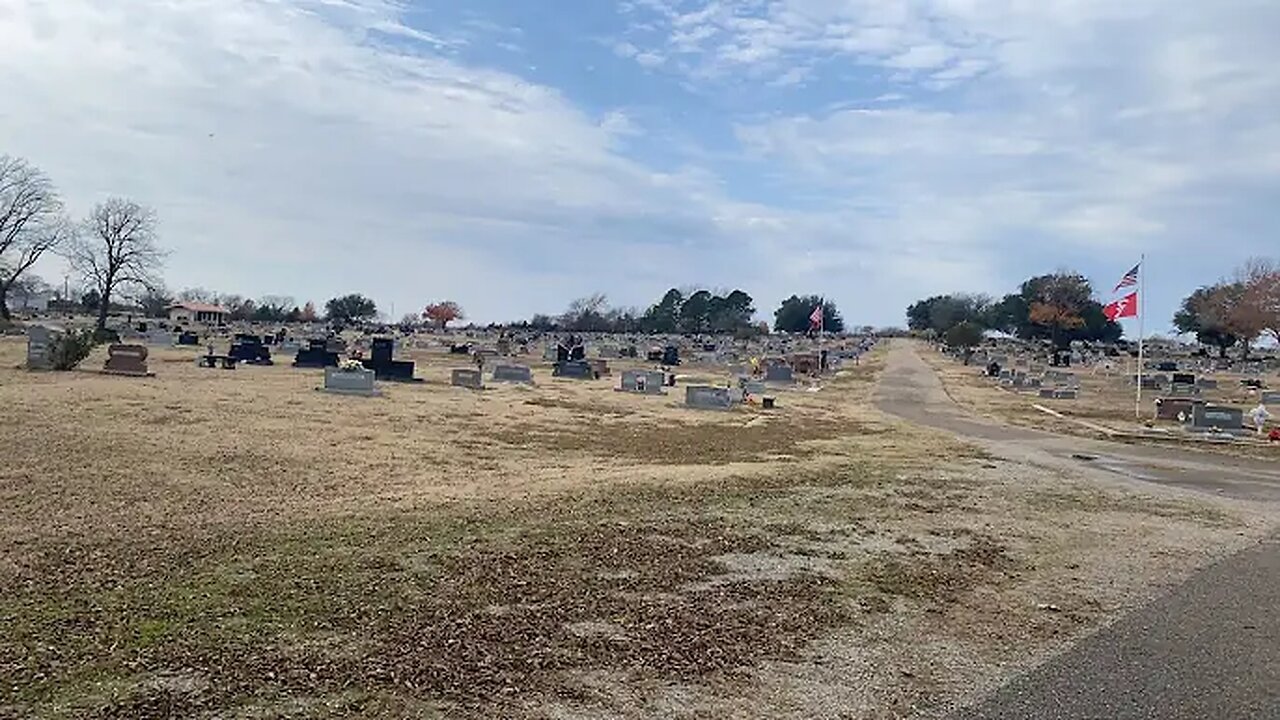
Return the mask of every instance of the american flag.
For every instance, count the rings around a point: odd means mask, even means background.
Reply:
[[[1124,275],[1112,292],[1117,292],[1124,288],[1136,286],[1138,282],[1138,277],[1140,266],[1140,262]]]
[[[810,323],[812,328],[820,328],[822,325],[824,317],[823,308],[823,304],[818,304],[810,316]]]

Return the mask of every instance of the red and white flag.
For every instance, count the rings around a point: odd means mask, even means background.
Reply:
[[[1137,286],[1141,262],[1125,274],[1113,290],[1113,293],[1119,292],[1123,288]]]
[[[822,325],[824,317],[823,312],[823,307],[820,303],[813,311],[809,317],[812,328],[820,328]]]
[[[1123,297],[1104,306],[1103,312],[1107,319],[1113,321],[1124,318],[1135,317],[1138,315],[1138,293],[1135,291]]]

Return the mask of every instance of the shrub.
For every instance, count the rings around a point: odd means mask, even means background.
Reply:
[[[54,370],[65,371],[73,369],[91,353],[96,344],[94,331],[89,330],[69,330],[54,342],[51,349],[51,363]]]

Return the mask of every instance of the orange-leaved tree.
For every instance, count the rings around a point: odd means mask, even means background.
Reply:
[[[459,304],[450,300],[445,300],[440,302],[427,305],[422,314],[423,318],[429,321],[439,328],[444,329],[451,321],[466,319],[463,310]]]

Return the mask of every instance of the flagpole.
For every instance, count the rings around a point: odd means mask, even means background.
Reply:
[[[1141,419],[1142,397],[1142,384],[1144,360],[1144,329],[1145,309],[1147,301],[1145,290],[1145,280],[1147,272],[1145,265],[1145,254],[1141,254],[1139,268],[1139,289],[1138,302],[1139,306],[1138,321],[1138,353],[1137,388],[1135,404],[1135,419]]]

